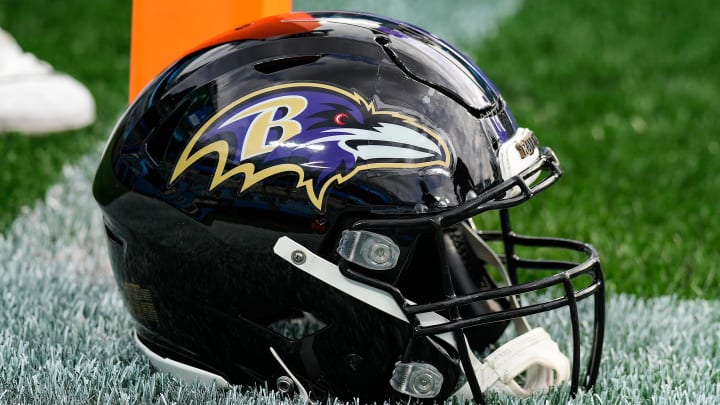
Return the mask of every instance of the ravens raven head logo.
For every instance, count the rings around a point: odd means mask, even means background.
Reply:
[[[305,189],[310,202],[318,210],[322,210],[327,190],[334,184],[341,184],[363,170],[392,169],[413,169],[433,166],[449,168],[451,160],[448,144],[438,134],[406,115],[396,112],[379,110],[356,93],[325,84],[315,83],[292,83],[269,87],[249,94],[235,101],[212,116],[192,137],[181,153],[170,179],[171,184],[190,167],[202,158],[215,154],[218,160],[208,188],[212,190],[231,178],[243,174],[241,192],[269,177],[285,173],[296,173],[298,178],[296,187]]]

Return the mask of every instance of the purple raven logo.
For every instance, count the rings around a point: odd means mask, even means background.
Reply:
[[[242,97],[216,113],[193,136],[183,150],[170,179],[171,184],[198,160],[213,154],[218,158],[209,187],[210,191],[234,176],[243,174],[242,192],[266,178],[283,173],[294,173],[298,175],[297,188],[304,188],[311,203],[317,210],[322,210],[326,191],[334,184],[341,184],[363,170],[419,168],[433,166],[449,168],[451,160],[448,144],[439,135],[410,117],[396,112],[376,110],[373,104],[364,100],[360,95],[333,86],[316,83],[292,83],[265,88]]]

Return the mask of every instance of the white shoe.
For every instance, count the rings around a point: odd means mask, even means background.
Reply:
[[[54,71],[50,65],[29,53],[25,53],[9,34],[0,29],[0,132],[16,132],[28,134],[43,134],[78,129],[92,124],[95,119],[95,101],[86,87],[68,75]]]

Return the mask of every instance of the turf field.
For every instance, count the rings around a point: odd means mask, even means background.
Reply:
[[[33,202],[44,195],[48,186],[58,181],[63,166],[96,149],[98,144],[103,142],[114,122],[127,102],[127,89],[128,83],[130,7],[127,1],[105,1],[99,2],[75,0],[59,2],[39,0],[24,1],[0,0],[0,27],[12,33],[24,49],[34,53],[50,63],[58,70],[70,73],[88,86],[96,101],[98,118],[95,125],[84,130],[43,137],[26,137],[15,135],[0,135],[0,154],[2,158],[0,165],[0,230],[6,229],[23,207]]]
[[[601,252],[610,288],[606,348],[597,391],[580,395],[573,403],[720,404],[720,249],[720,210],[716,207],[720,189],[720,142],[716,135],[720,122],[713,103],[720,98],[720,37],[716,33],[720,17],[713,1],[699,0],[688,4],[669,0],[584,2],[574,1],[478,2],[461,0],[453,11],[440,9],[437,3],[347,1],[339,5],[382,12],[419,23],[462,45],[502,90],[521,125],[534,129],[541,141],[555,149],[567,173],[557,185],[515,213],[514,224],[523,232],[566,236],[592,242]],[[12,32],[24,47],[89,85],[98,105],[98,122],[86,130],[32,139],[14,134],[0,136],[0,403],[185,403],[190,402],[263,403],[280,401],[272,392],[235,388],[225,392],[185,386],[165,374],[154,372],[130,344],[130,321],[117,296],[106,259],[99,215],[90,195],[90,181],[103,141],[127,101],[127,88],[130,10],[128,2],[102,1],[0,0],[0,26]],[[523,401],[498,398],[502,403],[559,403],[567,399],[567,390],[561,389]],[[338,1],[295,1],[295,9],[333,7]]]

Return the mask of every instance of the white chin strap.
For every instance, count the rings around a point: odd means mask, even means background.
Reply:
[[[546,390],[569,379],[570,373],[570,361],[559,349],[557,344],[543,328],[529,329],[526,321],[521,318],[515,323],[520,335],[499,347],[483,361],[479,360],[468,347],[471,363],[480,387],[483,392],[490,390],[505,392],[517,396],[528,396],[537,391]],[[345,277],[336,265],[323,259],[290,238],[284,236],[279,238],[274,247],[274,253],[308,274],[396,318],[409,323],[407,318],[392,296],[387,292]],[[450,322],[445,318],[435,312],[417,314],[422,326],[429,326]],[[454,395],[466,398],[473,398],[469,383],[466,382]],[[458,345],[452,333],[448,332],[436,336],[457,349]],[[515,379],[524,373],[524,386],[519,385]],[[466,341],[461,343],[468,345]]]
[[[543,328],[535,328],[507,342],[494,351],[482,362],[471,354],[471,362],[480,387],[483,392],[490,391],[499,391],[521,397],[526,397],[537,391],[544,391],[569,379],[570,373],[570,363],[567,357],[559,350],[558,346]],[[472,398],[470,385],[467,381],[454,395],[466,398]],[[525,382],[522,387],[517,383],[516,378],[525,372]]]

